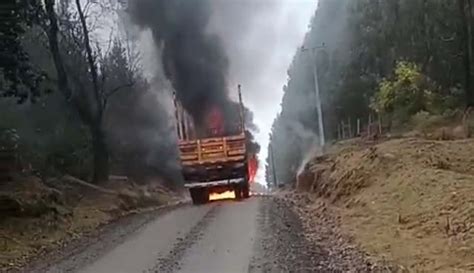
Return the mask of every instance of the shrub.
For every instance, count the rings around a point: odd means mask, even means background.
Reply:
[[[437,117],[429,115],[444,116],[460,104],[455,94],[450,91],[448,94],[441,94],[440,89],[435,83],[422,73],[420,67],[416,64],[403,61],[397,63],[394,73],[394,76],[390,79],[385,79],[380,82],[378,90],[372,100],[371,108],[387,118],[396,125],[404,124],[409,121],[414,117],[416,123],[436,123]],[[419,120],[424,118],[424,121]]]

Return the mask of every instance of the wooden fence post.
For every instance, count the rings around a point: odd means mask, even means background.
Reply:
[[[368,121],[367,132],[367,136],[371,136],[371,130],[372,120],[372,116],[373,115],[369,114]]]
[[[348,125],[349,137],[347,138],[352,138],[353,136],[353,134],[351,124],[351,120],[349,116],[348,118]]]
[[[358,118],[357,121],[357,135],[359,138],[360,134],[360,118]]]
[[[341,136],[342,138],[341,133],[341,128],[339,122],[337,125],[337,136],[338,140],[341,140]]]
[[[378,114],[378,123],[379,135],[382,135],[382,129],[381,116],[382,115]]]
[[[342,139],[345,139],[346,137],[345,130],[344,121],[341,121],[342,136]]]

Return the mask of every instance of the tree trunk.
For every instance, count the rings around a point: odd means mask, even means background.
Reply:
[[[427,74],[429,74],[430,70],[430,63],[432,59],[431,42],[431,40],[433,36],[431,32],[430,19],[428,15],[429,9],[429,8],[428,4],[429,0],[423,0],[423,27],[424,43],[425,41],[424,48],[424,54],[426,54],[423,62],[422,71]]]
[[[100,91],[98,86],[98,82],[97,68],[95,64],[89,39],[89,32],[87,28],[86,20],[81,8],[79,0],[76,2],[85,39],[84,43],[87,55],[87,59],[89,66],[93,83],[93,88],[95,96],[95,108],[92,104],[89,109],[84,109],[78,101],[73,97],[72,104],[78,112],[83,122],[89,126],[92,138],[94,160],[93,177],[93,182],[98,183],[103,182],[108,180],[109,172],[109,153],[105,138],[105,134],[102,127],[102,122],[105,105],[100,95]],[[49,22],[47,30],[47,34],[49,41],[50,50],[56,69],[58,80],[58,86],[68,100],[72,94],[72,86],[69,80],[64,60],[60,52],[58,20],[54,8],[55,0],[45,0],[46,15],[48,16]]]
[[[91,126],[91,131],[93,146],[94,163],[93,170],[93,182],[96,184],[107,181],[109,176],[109,153],[104,133],[100,125],[96,124]]]
[[[470,107],[474,106],[474,93],[472,89],[472,67],[473,51],[472,22],[473,18],[472,11],[472,5],[471,0],[466,0],[467,2],[467,41],[468,53],[469,69],[468,74],[469,72],[469,83],[470,81],[469,87],[470,87],[467,91],[466,89],[467,102],[467,106]]]
[[[463,52],[464,57],[465,77],[465,90],[467,107],[474,106],[474,95],[471,84],[471,71],[472,57],[473,53],[472,48],[473,43],[472,40],[472,21],[471,0],[460,0],[458,1],[461,14],[462,26]]]

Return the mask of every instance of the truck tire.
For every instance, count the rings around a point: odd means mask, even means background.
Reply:
[[[205,204],[209,202],[209,190],[206,188],[202,188],[200,194],[201,204]]]
[[[242,186],[242,196],[245,200],[246,199],[250,197],[249,189],[249,185],[250,184],[246,183]]]
[[[201,192],[199,188],[191,188],[193,189],[189,189],[189,190],[193,204],[195,205],[199,205],[201,202],[201,197],[202,199],[200,192]]]
[[[209,202],[209,193],[208,189],[204,188],[195,188],[190,190],[189,189],[193,204],[196,205],[205,204]]]
[[[242,198],[242,189],[241,185],[235,185],[234,188],[235,199],[237,200],[241,200]]]

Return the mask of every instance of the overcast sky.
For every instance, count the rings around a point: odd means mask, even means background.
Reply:
[[[280,110],[280,104],[283,93],[282,89],[287,81],[287,70],[297,49],[301,44],[317,5],[317,0],[215,0],[213,16],[210,29],[217,32],[223,39],[231,64],[229,79],[231,86],[236,88],[238,83],[242,84],[242,91],[245,104],[254,112],[255,121],[261,131],[255,136],[262,148],[259,156],[261,164],[257,178],[259,183],[264,183],[264,164],[267,153],[268,137],[274,117]]]

